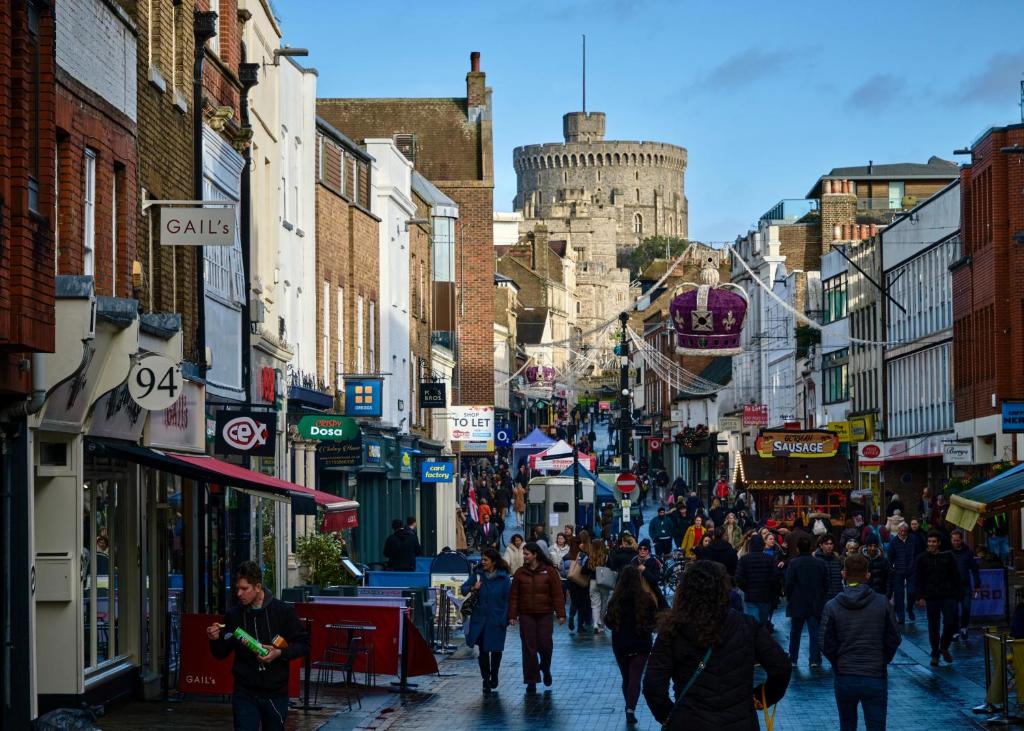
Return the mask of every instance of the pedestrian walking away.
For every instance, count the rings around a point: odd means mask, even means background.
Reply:
[[[212,655],[224,660],[234,651],[232,671],[234,682],[232,701],[234,728],[238,731],[280,731],[284,729],[288,710],[289,661],[303,657],[309,652],[309,638],[292,606],[275,598],[263,588],[261,570],[255,562],[247,561],[240,565],[235,574],[235,595],[239,603],[225,615],[223,624],[215,623],[206,629]],[[257,641],[255,647],[247,642],[246,635]]]
[[[750,731],[759,727],[757,716],[758,704],[774,705],[783,697],[790,680],[791,668],[785,653],[768,631],[750,617],[730,609],[729,582],[724,567],[714,562],[699,560],[692,563],[683,574],[675,595],[673,608],[662,619],[643,682],[643,695],[655,719],[670,731]],[[767,677],[762,685],[754,686],[754,664],[759,665]],[[669,693],[670,683],[676,690],[674,702]]]
[[[956,530],[950,536],[952,548],[951,552],[957,565],[964,591],[960,601],[958,622],[959,630],[957,635],[958,639],[963,640],[967,639],[971,616],[971,600],[980,596],[980,572],[978,562],[970,548],[966,546],[962,531]]]
[[[829,659],[835,675],[834,689],[841,731],[856,731],[858,706],[862,706],[866,731],[883,731],[886,727],[888,689],[887,682],[887,667],[892,661],[901,642],[901,638],[893,610],[885,595],[874,590],[870,584],[869,559],[862,554],[854,554],[846,558],[843,571],[845,590],[826,604],[822,614],[821,633],[822,652]]]
[[[646,586],[637,567],[628,566],[622,571],[608,606],[605,622],[612,631],[612,644],[615,657],[622,679],[622,691],[625,704],[626,723],[632,725],[636,723],[635,711],[641,690],[641,680],[652,646],[652,638],[658,615],[658,608],[656,599]]]
[[[478,659],[484,695],[488,694],[498,687],[499,671],[506,638],[511,587],[508,565],[493,548],[485,548],[481,555],[481,560],[471,576],[460,588],[463,596],[476,591],[477,599],[465,629],[466,644],[479,648]]]
[[[591,615],[593,620],[595,634],[602,634],[604,630],[604,618],[608,607],[610,595],[615,584],[616,574],[607,566],[608,556],[608,551],[603,541],[592,540],[585,572],[590,578],[589,588],[591,607]]]
[[[828,570],[823,561],[810,554],[811,538],[805,534],[798,539],[798,556],[791,561],[786,570],[785,589],[787,598],[786,613],[791,620],[789,648],[790,661],[795,666],[798,660],[802,632],[805,624],[808,630],[810,667],[821,667],[821,651],[819,643],[819,619],[824,605],[828,582]]]
[[[512,626],[518,623],[522,648],[524,681],[527,693],[536,693],[536,684],[542,680],[545,686],[551,686],[553,681],[550,667],[553,648],[553,615],[557,615],[559,624],[564,624],[565,618],[564,597],[560,577],[549,558],[536,543],[530,542],[524,546],[524,566],[517,571],[513,579],[509,601],[508,620]]]
[[[419,543],[414,533],[409,531],[401,519],[396,518],[392,520],[393,533],[386,539],[382,553],[387,561],[386,568],[390,571],[416,571],[416,559]]]
[[[965,583],[958,569],[952,551],[941,551],[941,534],[933,529],[927,534],[926,552],[917,557],[915,565],[916,581],[915,588],[919,595],[918,606],[926,609],[931,650],[931,666],[938,666],[940,655],[947,663],[953,663],[953,658],[949,650],[952,640],[958,629],[958,608],[965,589]]]
[[[759,625],[767,627],[771,608],[777,597],[779,584],[779,572],[774,558],[767,555],[763,552],[764,544],[763,539],[755,533],[748,542],[748,552],[738,562],[735,580],[736,586],[743,592],[744,598],[745,612],[756,619]]]

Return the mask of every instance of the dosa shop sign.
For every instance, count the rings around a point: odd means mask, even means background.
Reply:
[[[837,434],[823,430],[792,431],[784,430],[762,431],[756,440],[755,447],[760,457],[765,458],[780,456],[794,456],[806,458],[821,458],[834,456],[839,448],[839,438]]]

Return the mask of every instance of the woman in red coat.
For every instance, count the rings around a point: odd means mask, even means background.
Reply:
[[[552,680],[550,665],[553,648],[553,615],[557,615],[559,624],[565,624],[564,596],[560,576],[547,555],[534,541],[523,546],[524,565],[514,574],[509,601],[509,625],[515,625],[518,621],[522,646],[524,681],[527,685],[526,693],[536,693],[536,683],[542,680],[545,686],[551,686]]]

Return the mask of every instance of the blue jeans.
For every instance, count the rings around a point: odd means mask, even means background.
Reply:
[[[768,602],[755,602],[745,601],[744,608],[746,614],[755,618],[760,626],[766,626],[769,620],[771,612],[771,604]]]
[[[819,641],[819,617],[812,616],[805,618],[791,618],[791,624],[789,650],[791,662],[796,665],[798,659],[802,632],[805,623],[808,629],[809,641],[809,657],[812,664],[821,664],[821,649]]]
[[[834,688],[840,724],[840,731],[856,731],[857,727],[858,705],[862,706],[866,731],[885,731],[887,710],[887,678],[881,678],[844,674],[836,674]]]
[[[288,700],[287,695],[277,696],[258,696],[244,690],[236,689],[232,699],[235,731],[284,731],[288,708]]]
[[[901,573],[894,573],[892,580],[892,590],[894,598],[894,611],[897,622],[905,622],[906,608],[909,607],[911,616],[913,616],[913,591],[912,576]]]

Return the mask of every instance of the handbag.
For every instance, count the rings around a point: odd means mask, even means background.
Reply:
[[[662,725],[663,731],[672,728],[674,719],[680,721],[679,727],[682,727],[682,719],[676,718],[681,706],[682,701],[689,690],[696,681],[705,668],[712,653],[712,648],[709,647],[704,656],[697,666],[694,672],[676,699],[672,709],[667,719]]]
[[[463,601],[459,611],[463,618],[467,618],[472,614],[479,601],[479,589],[473,588]]]
[[[570,563],[567,578],[578,586],[583,587],[589,586],[589,580],[582,574],[582,565],[580,564],[579,557]]]
[[[601,566],[596,568],[596,582],[599,587],[610,589],[614,589],[618,578],[618,573],[606,566]]]

